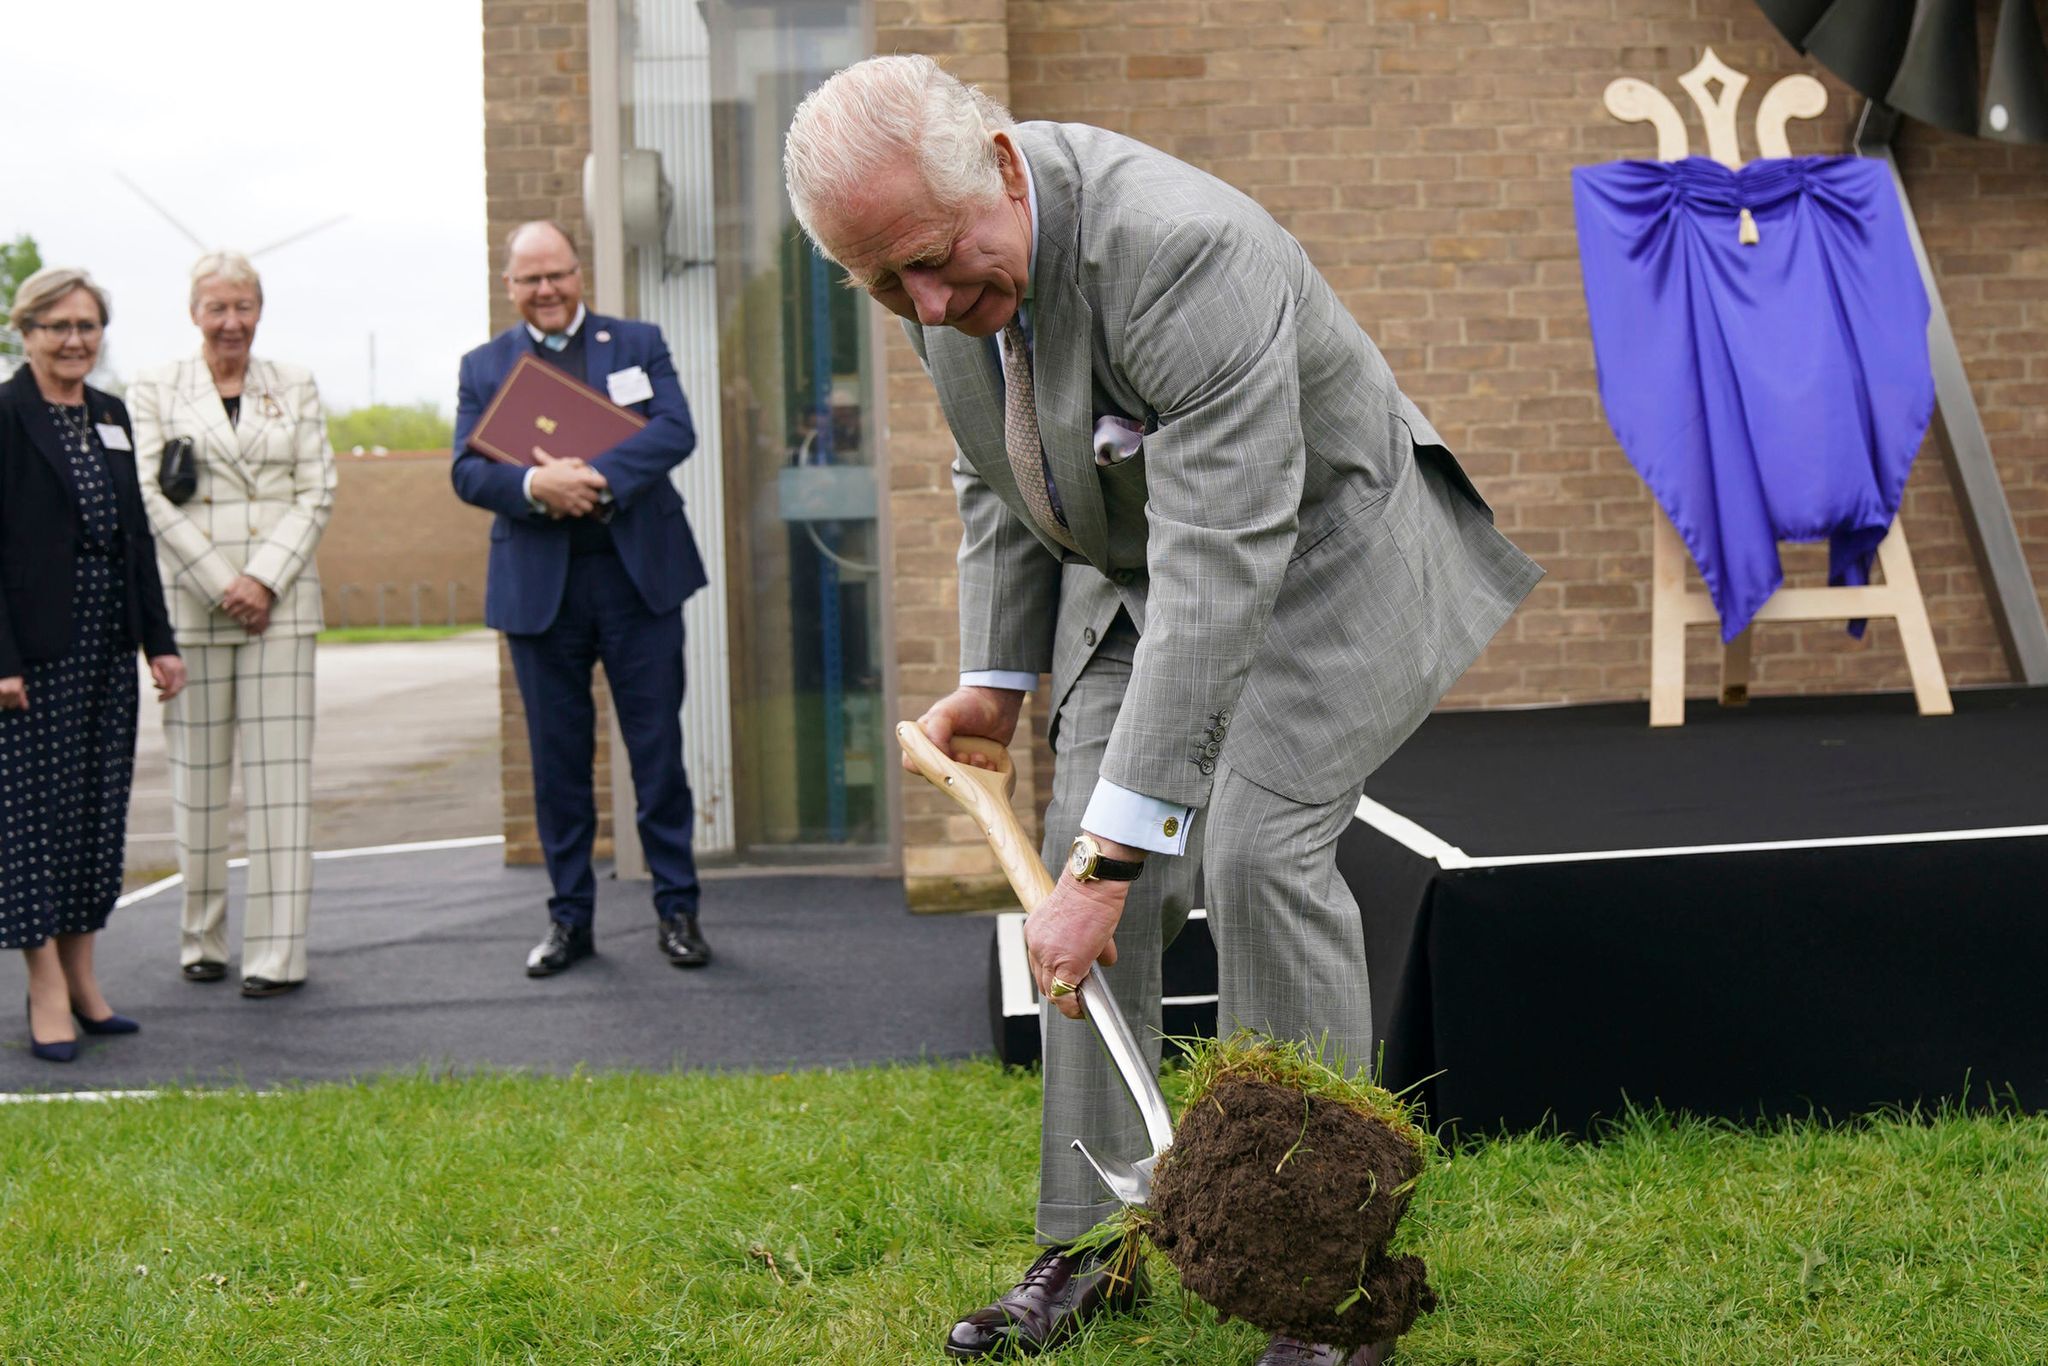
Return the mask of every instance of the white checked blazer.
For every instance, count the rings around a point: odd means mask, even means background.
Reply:
[[[181,644],[220,645],[244,643],[249,635],[218,606],[235,576],[246,573],[276,593],[268,630],[273,635],[315,635],[324,625],[314,552],[331,516],[337,476],[317,387],[309,370],[253,357],[244,384],[239,422],[231,424],[203,358],[193,357],[145,372],[128,391],[144,497],[153,530],[174,629]],[[155,482],[165,440],[188,435],[196,443],[197,492],[182,506],[170,503]]]

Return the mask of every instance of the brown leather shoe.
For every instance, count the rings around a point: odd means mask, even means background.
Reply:
[[[949,1356],[968,1359],[1005,1355],[1031,1356],[1062,1344],[1100,1313],[1129,1311],[1146,1292],[1146,1277],[1141,1263],[1131,1277],[1114,1274],[1112,1248],[1075,1256],[1053,1247],[1039,1256],[1016,1287],[993,1303],[955,1323],[944,1347]]]
[[[1394,1358],[1395,1342],[1390,1340],[1362,1347],[1345,1359],[1336,1349],[1325,1345],[1305,1343],[1293,1338],[1275,1334],[1253,1366],[1384,1366]]]

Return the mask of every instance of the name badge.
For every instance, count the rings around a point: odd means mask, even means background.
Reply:
[[[96,426],[97,433],[104,447],[109,450],[122,451],[132,451],[132,445],[126,431],[117,424],[99,422]]]
[[[611,401],[622,406],[651,400],[654,395],[650,379],[641,366],[635,366],[622,370],[607,375],[607,384]]]

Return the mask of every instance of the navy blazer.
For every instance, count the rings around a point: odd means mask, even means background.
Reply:
[[[26,664],[63,658],[76,637],[73,616],[77,555],[84,531],[68,456],[28,365],[24,364],[0,390],[0,677],[23,676]],[[105,453],[115,493],[120,539],[114,547],[125,585],[127,635],[151,657],[178,654],[166,608],[151,531],[141,500],[134,452],[108,449]],[[84,397],[92,422],[122,427],[133,445],[133,429],[124,403],[112,395],[87,386]]]
[[[606,376],[638,365],[647,373],[654,397],[629,406],[650,421],[645,428],[591,462],[607,479],[616,506],[609,527],[623,567],[651,612],[672,612],[708,581],[670,472],[695,449],[695,433],[668,349],[656,325],[586,313],[582,327],[587,382],[600,393],[607,392]],[[534,347],[523,321],[467,354],[462,361],[454,436],[453,485],[462,500],[498,514],[492,529],[485,606],[486,625],[511,634],[537,634],[550,628],[559,610],[570,557],[570,523],[532,510],[523,493],[524,468],[494,460],[468,448],[468,438],[515,361]]]

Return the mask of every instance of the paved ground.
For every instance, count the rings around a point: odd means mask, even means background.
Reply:
[[[481,631],[435,641],[321,646],[316,655],[317,720],[313,771],[315,848],[339,849],[497,833],[501,830],[496,633]],[[161,715],[145,680],[134,792],[131,804],[127,864],[129,887],[137,887],[175,870],[175,840]],[[235,784],[233,849],[244,853],[239,774]]]
[[[914,916],[894,878],[728,877],[707,882],[702,915],[717,958],[703,970],[677,970],[657,952],[649,884],[599,880],[598,956],[550,979],[524,977],[524,954],[544,930],[545,875],[538,868],[507,868],[494,845],[317,861],[307,987],[278,999],[242,999],[234,982],[189,985],[177,973],[177,891],[159,893],[114,913],[96,955],[109,1000],[145,1026],[139,1036],[86,1040],[78,1061],[60,1067],[30,1057],[22,1023],[0,1028],[0,1091],[112,1090],[180,1083],[272,1085],[432,1069],[517,1068],[559,1073],[583,1064],[604,1068],[787,1068],[990,1053],[988,985],[992,916]],[[231,874],[230,929],[239,933],[243,873]]]
[[[144,1022],[139,1037],[87,1040],[79,1062],[59,1068],[29,1057],[23,1028],[0,1029],[0,1091],[128,1089],[180,1082],[276,1084],[433,1067],[785,1067],[989,1053],[988,982],[992,918],[910,915],[897,879],[726,875],[706,880],[704,923],[718,959],[703,971],[675,970],[656,949],[649,883],[599,880],[598,958],[550,980],[525,978],[524,954],[545,930],[546,877],[540,868],[505,868],[500,844],[475,846],[317,860],[307,988],[281,999],[243,1000],[230,980],[196,987],[177,974],[177,889],[159,892],[114,913],[97,952],[102,981],[116,1008]],[[317,655],[319,720],[314,760],[315,848],[326,851],[496,835],[500,828],[496,636],[484,631],[436,642],[323,646]],[[136,888],[175,868],[160,709],[145,699],[130,827],[129,883]],[[231,872],[229,935],[239,936],[244,871]],[[238,811],[233,851],[243,852]]]

